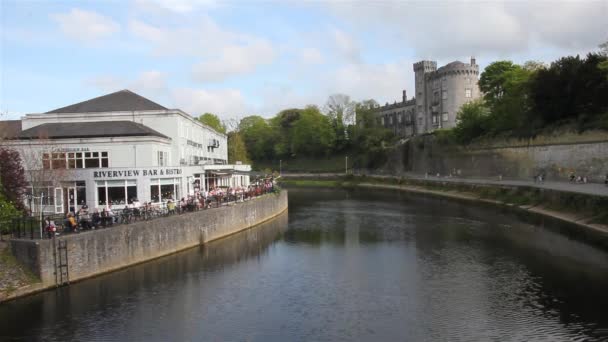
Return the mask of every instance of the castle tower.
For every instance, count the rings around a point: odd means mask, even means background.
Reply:
[[[437,70],[437,63],[434,61],[426,61],[424,60],[413,64],[413,70],[415,73],[415,96],[416,100],[415,121],[416,133],[419,134],[426,132],[430,130],[430,124],[428,116],[428,94],[430,91],[427,79],[429,75]]]

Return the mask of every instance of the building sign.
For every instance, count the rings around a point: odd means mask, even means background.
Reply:
[[[90,148],[86,147],[76,147],[74,148],[70,147],[68,148],[54,148],[53,151],[56,152],[88,152]]]
[[[93,178],[120,178],[139,177],[141,176],[146,177],[169,176],[182,175],[182,169],[161,168],[159,169],[154,169],[132,170],[106,171],[93,171]]]

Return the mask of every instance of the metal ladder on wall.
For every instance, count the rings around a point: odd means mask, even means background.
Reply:
[[[69,279],[67,245],[67,241],[59,239],[53,239],[53,253],[55,264],[55,280],[56,286],[61,286],[69,283]]]

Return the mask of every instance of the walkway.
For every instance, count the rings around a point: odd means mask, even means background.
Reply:
[[[576,193],[591,195],[608,196],[608,187],[603,184],[593,183],[582,184],[566,182],[548,181],[541,183],[536,183],[531,180],[523,180],[507,179],[499,180],[496,178],[492,179],[484,178],[471,178],[426,176],[418,174],[408,173],[403,175],[403,177],[412,179],[421,180],[472,184],[503,185],[522,186]],[[312,177],[326,178],[344,176],[344,173],[321,173],[317,174],[303,173],[283,173],[282,177],[288,178],[305,177]],[[399,176],[387,175],[367,175],[378,178],[394,178]]]

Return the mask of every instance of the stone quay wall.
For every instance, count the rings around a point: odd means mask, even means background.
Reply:
[[[58,240],[67,241],[67,253],[69,277],[70,282],[94,276],[167,255],[239,232],[273,218],[286,211],[288,207],[288,194],[285,189],[279,193],[262,196],[245,202],[213,209],[177,215],[108,228],[57,237],[52,240],[25,240],[17,239],[11,240],[11,248],[14,256],[40,278],[41,284],[35,287],[39,290],[56,285],[56,261],[59,257]]]
[[[507,178],[528,180],[541,172],[545,174],[548,180],[567,180],[570,173],[587,177],[592,182],[603,182],[605,176],[608,172],[608,141],[585,142],[566,144],[556,144],[485,148],[466,148],[440,145],[433,136],[428,135],[415,138],[400,146],[389,154],[387,163],[382,169],[374,172],[395,175],[411,172],[421,174],[427,173],[445,175],[455,172],[463,177],[479,178],[496,177],[500,175]]]

